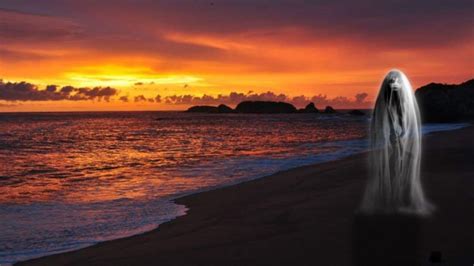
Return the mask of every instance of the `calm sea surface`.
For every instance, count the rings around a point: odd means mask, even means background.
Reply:
[[[303,114],[281,115],[213,115],[170,112],[113,112],[109,113],[50,113],[0,114],[0,263],[7,263],[83,247],[102,241],[128,236],[150,230],[162,223],[186,213],[185,206],[176,205],[170,200],[185,194],[255,178],[293,167],[340,158],[366,149],[367,118],[347,115],[309,115]]]

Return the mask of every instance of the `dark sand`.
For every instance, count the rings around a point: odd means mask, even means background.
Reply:
[[[367,178],[366,153],[338,161],[294,169],[249,182],[181,198],[176,202],[187,205],[190,209],[188,214],[162,225],[156,230],[138,236],[106,242],[77,251],[50,256],[25,262],[19,265],[264,265],[431,265],[428,259],[432,251],[441,251],[444,262],[436,265],[470,265],[474,264],[473,233],[474,126],[461,130],[436,133],[426,136],[423,143],[422,180],[427,196],[437,207],[437,211],[429,219],[410,216],[392,216],[366,217],[355,214]]]

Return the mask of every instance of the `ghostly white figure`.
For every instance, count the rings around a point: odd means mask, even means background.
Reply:
[[[369,157],[370,171],[370,176],[360,210],[367,213],[379,213],[408,212],[420,214],[429,214],[433,207],[425,198],[420,181],[421,137],[421,124],[418,106],[411,86],[406,76],[401,71],[391,70],[383,81],[374,107],[370,130],[370,137],[371,153]]]

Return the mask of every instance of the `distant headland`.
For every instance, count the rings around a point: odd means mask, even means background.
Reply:
[[[417,89],[415,93],[420,109],[421,115],[424,122],[450,122],[468,120],[474,120],[474,78],[460,84],[449,84],[431,83]]]

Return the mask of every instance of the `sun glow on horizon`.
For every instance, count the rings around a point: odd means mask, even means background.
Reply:
[[[97,66],[88,66],[82,67],[70,72],[65,72],[64,75],[66,79],[79,86],[85,86],[89,87],[100,86],[104,86],[131,87],[137,84],[166,85],[176,85],[191,84],[196,85],[204,79],[196,76],[170,73],[162,74],[155,73],[153,70],[147,67],[127,67],[116,65],[99,65]]]

